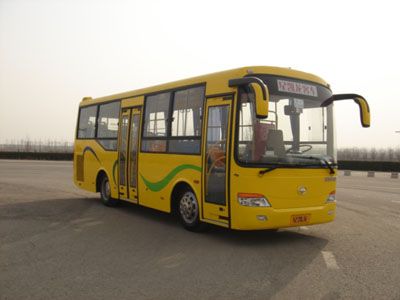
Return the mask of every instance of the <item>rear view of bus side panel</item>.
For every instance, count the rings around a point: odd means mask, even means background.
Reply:
[[[112,101],[106,103],[96,104],[80,107],[77,128],[74,153],[74,181],[77,186],[83,189],[94,192],[98,191],[98,183],[102,176],[107,176],[111,186],[111,196],[118,199],[117,174],[117,157],[118,159],[117,150],[118,124],[120,109],[120,101]]]
[[[74,164],[74,181],[76,185],[81,188],[92,192],[96,192],[98,180],[100,180],[100,176],[106,175],[109,179],[111,186],[111,194],[113,198],[118,198],[118,188],[117,184],[118,174],[118,169],[117,162],[118,156],[116,151],[108,151],[102,148],[98,141],[92,140],[86,140],[84,141],[76,141],[75,145]]]

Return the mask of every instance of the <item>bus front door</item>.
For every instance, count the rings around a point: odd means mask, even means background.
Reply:
[[[204,219],[214,222],[224,226],[229,226],[229,216],[227,184],[228,184],[229,160],[229,140],[231,117],[231,97],[208,98],[207,100],[205,113],[206,127],[204,146],[203,179],[204,184],[203,189],[202,214]]]
[[[119,153],[119,192],[120,198],[132,201],[133,202],[138,203],[137,184],[138,160],[138,151],[139,131],[141,112],[140,108],[134,107],[136,108],[129,108],[123,109],[120,122]]]

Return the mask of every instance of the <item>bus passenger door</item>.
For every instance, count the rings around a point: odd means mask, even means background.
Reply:
[[[118,175],[119,185],[119,197],[124,199],[128,199],[127,180],[127,161],[128,145],[129,123],[130,119],[130,115],[131,109],[123,109],[120,120],[119,125],[119,133],[118,154],[119,176]]]
[[[121,199],[128,199],[137,204],[137,175],[138,149],[139,131],[141,112],[140,106],[134,108],[127,108],[123,109],[120,122],[119,152],[119,194]]]
[[[130,128],[129,139],[129,157],[128,172],[129,190],[129,194],[128,196],[131,201],[137,203],[138,201],[137,179],[138,169],[138,155],[139,139],[141,112],[141,108],[137,107],[132,109],[131,116]]]
[[[203,188],[202,215],[204,219],[217,223],[224,226],[229,226],[229,221],[228,192],[229,153],[228,149],[230,136],[231,105],[232,99],[219,97],[217,98],[209,98],[206,103],[205,118],[206,122],[205,127],[205,140],[203,143],[204,158],[203,163]]]

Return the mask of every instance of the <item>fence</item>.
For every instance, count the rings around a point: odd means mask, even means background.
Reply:
[[[344,148],[338,150],[338,167],[342,170],[367,171],[396,172],[400,172],[400,148],[375,149],[357,148]],[[52,141],[42,142],[32,142],[28,140],[22,140],[19,142],[0,145],[0,159],[24,159],[47,160],[73,160],[73,143]]]
[[[344,148],[338,149],[337,154],[339,161],[374,161],[395,162],[400,162],[400,147],[394,148],[386,148],[382,149],[370,148],[358,148],[355,147],[351,148]]]
[[[32,141],[28,139],[26,140],[21,140],[17,141],[7,142],[3,144],[0,144],[0,152],[15,152],[36,153],[73,153],[73,143],[69,142],[63,142],[50,140],[46,141]]]

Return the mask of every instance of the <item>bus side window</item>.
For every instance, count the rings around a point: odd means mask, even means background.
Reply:
[[[97,110],[98,106],[96,105],[86,107],[82,107],[80,110],[77,139],[81,138],[85,139],[90,138],[95,138],[96,118]]]

